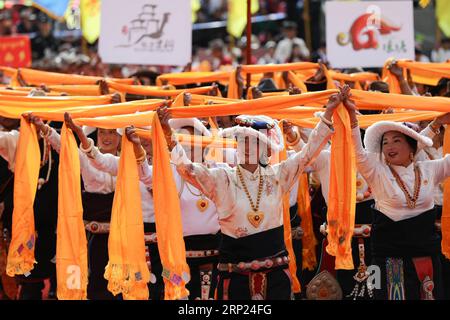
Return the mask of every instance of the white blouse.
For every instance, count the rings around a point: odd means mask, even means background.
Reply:
[[[405,195],[397,183],[395,178],[387,165],[381,161],[380,154],[367,152],[362,146],[359,127],[352,129],[352,137],[355,145],[356,159],[358,169],[370,186],[375,200],[375,208],[394,221],[399,221],[411,218],[431,209],[434,207],[434,196],[435,190],[439,183],[450,175],[450,158],[447,154],[443,159],[434,160],[420,161],[413,162],[406,168],[402,166],[392,166],[395,171],[399,174],[410,194],[413,194],[415,181],[414,165],[417,165],[421,173],[422,179],[419,196],[416,203],[416,207],[412,209],[408,207]]]
[[[105,194],[110,193],[115,191],[117,177],[120,158],[111,154],[104,154],[99,151],[97,147],[93,146],[92,151],[87,154],[79,150],[80,162],[80,169],[84,184],[85,190],[88,192]],[[143,219],[144,223],[155,223],[154,216],[153,199],[150,191],[144,184],[140,182],[139,185],[141,196]],[[47,138],[53,148],[59,153],[60,151],[60,135],[52,128]],[[139,176],[141,176],[143,171],[142,168],[146,165],[146,161],[138,167]],[[93,145],[92,139],[89,139],[90,143]]]
[[[109,154],[104,154],[99,151],[97,147],[93,146],[92,151],[88,154],[88,158],[93,167],[101,171],[112,175],[116,177],[118,172],[120,157]],[[143,218],[144,223],[155,223],[154,210],[154,205],[152,193],[152,190],[139,180],[139,187],[141,195],[142,210]],[[144,172],[144,168],[148,165],[147,162],[147,158],[143,163],[138,166],[138,170],[139,178],[141,178]]]
[[[183,232],[183,236],[215,234],[220,230],[217,211],[215,204],[205,196],[197,188],[185,181],[183,179],[178,172],[175,165],[172,164],[173,175],[180,200],[180,206],[182,218]],[[143,173],[141,180],[147,187],[151,187],[153,182],[152,179],[152,166],[148,165],[143,168]],[[197,202],[203,199],[208,203],[207,208],[202,212],[197,205]],[[213,167],[226,166],[226,164],[221,164],[209,163],[209,167]]]
[[[331,155],[331,149],[323,149],[319,154],[314,162],[310,164],[309,169],[315,172],[320,182],[322,195],[324,199],[326,204],[328,205],[329,188],[330,172],[331,162],[330,163]],[[356,189],[357,197],[356,202],[359,203],[373,199],[372,195],[371,195],[369,190],[369,186],[362,176],[359,172],[357,172],[356,181]],[[304,145],[303,141],[300,139],[299,143],[293,146],[296,151],[299,151]]]
[[[19,136],[19,130],[12,130],[10,131],[0,131],[0,156],[5,159],[8,163],[8,168],[14,173],[15,159],[16,152]]]
[[[424,150],[420,150],[416,156],[416,160],[422,161],[427,160],[432,160],[441,159],[443,156],[443,148],[436,149],[433,147],[426,147],[422,149]],[[436,187],[434,195],[434,199],[435,205],[443,206],[443,182]],[[420,133],[432,139],[436,135],[428,126]]]
[[[283,211],[282,196],[290,190],[307,164],[311,162],[327,142],[333,131],[326,125],[320,122],[313,131],[305,148],[300,152],[280,163],[272,166],[260,167],[253,173],[241,168],[241,171],[249,192],[255,204],[259,185],[259,176],[261,175],[264,182],[259,209],[264,215],[259,226],[255,227],[248,221],[247,214],[253,212],[249,201],[237,174],[237,168],[226,167],[210,169],[201,164],[192,163],[187,157],[182,147],[178,144],[172,151],[172,160],[177,166],[178,171],[183,178],[201,190],[216,204],[222,233],[234,238],[238,238],[276,228],[283,224]]]
[[[80,168],[81,174],[83,179],[84,187],[87,192],[105,194],[109,193],[114,192],[116,183],[116,177],[106,172],[101,171],[96,168],[90,163],[87,155],[79,150]],[[60,143],[61,139],[59,134],[57,133],[55,129],[51,128],[47,138],[48,141],[54,150],[59,154],[60,152]]]

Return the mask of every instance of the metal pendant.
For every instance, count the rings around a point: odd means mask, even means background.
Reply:
[[[314,277],[307,286],[306,294],[307,300],[342,300],[342,290],[339,284],[332,274],[327,271],[328,270],[324,270]]]
[[[209,201],[205,199],[199,199],[196,204],[198,208],[201,211],[199,212],[204,212],[209,206]]]
[[[253,211],[248,213],[247,212],[247,216],[248,220],[253,227],[258,228],[264,218],[264,213],[260,211]]]

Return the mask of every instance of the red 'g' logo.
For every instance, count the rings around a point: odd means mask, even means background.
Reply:
[[[337,41],[339,45],[344,46],[351,42],[354,50],[357,51],[364,49],[377,49],[379,45],[378,38],[380,34],[385,35],[401,30],[401,26],[397,26],[393,24],[386,19],[379,16],[373,13],[365,13],[357,18],[353,23],[348,33],[340,32],[337,37]],[[375,25],[372,21],[376,21],[379,22]]]

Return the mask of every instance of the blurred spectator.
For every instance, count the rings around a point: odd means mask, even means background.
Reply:
[[[259,13],[264,15],[267,14],[279,12],[284,12],[285,8],[285,4],[284,1],[276,0],[260,0],[259,3],[260,11]]]
[[[212,61],[211,65],[213,71],[219,70],[221,66],[230,65],[232,64],[232,60],[229,56],[225,54],[225,43],[220,39],[216,39],[212,41],[211,40],[210,46]]]
[[[275,54],[276,44],[274,41],[269,41],[265,44],[264,48],[265,50],[265,54],[258,60],[258,64],[276,64],[280,62],[275,58]]]
[[[303,59],[304,57],[302,54],[300,46],[298,44],[294,44],[292,48],[292,51],[290,56],[287,61],[288,63],[292,63],[304,61]]]
[[[299,47],[299,53],[301,56],[301,61],[308,61],[309,59],[310,53],[303,39],[297,37],[297,26],[295,22],[289,21],[285,21],[283,24],[283,29],[284,37],[278,44],[275,53],[275,58],[282,63],[286,63],[291,56],[295,44]]]
[[[25,34],[38,32],[39,30],[36,24],[36,14],[34,13],[32,8],[26,8],[21,11],[20,16],[21,22],[18,24],[17,29],[17,33]]]
[[[12,34],[13,32],[13,26],[11,12],[8,10],[2,10],[4,11],[0,11],[0,36],[7,36]]]
[[[312,54],[311,59],[312,62],[316,62],[316,63],[320,61],[324,63],[326,65],[328,65],[329,62],[326,53],[326,45],[324,41],[322,41],[319,48]]]
[[[429,88],[429,92],[430,92],[432,96],[444,96],[448,91],[450,79],[441,78],[436,86],[432,86]]]
[[[209,0],[209,14],[213,19],[211,20],[224,20],[227,18],[228,4],[226,0]]]
[[[50,56],[56,52],[58,52],[59,41],[53,36],[52,31],[52,22],[49,17],[45,14],[41,12],[38,16],[38,35],[32,39],[32,56],[33,60],[44,58],[46,56]]]
[[[428,56],[424,54],[422,50],[420,45],[416,45],[415,50],[415,61],[422,62],[430,62],[430,60]]]
[[[159,75],[160,74],[152,70],[140,70],[128,76],[135,78],[143,85],[156,85],[156,79]]]
[[[118,64],[110,64],[109,67],[109,75],[114,78],[123,78],[123,75],[122,70],[123,66]]]
[[[437,49],[433,50],[431,55],[433,63],[434,62],[445,62],[450,59],[450,38],[445,38],[441,40],[441,44],[440,45]]]
[[[227,0],[201,0],[201,8],[199,12],[198,11],[198,16],[199,22],[213,21],[218,20],[226,20],[227,14]]]
[[[255,35],[252,35],[251,40],[251,45],[252,55],[250,61],[250,63],[247,62],[247,38],[246,36],[242,37],[238,44],[238,48],[239,47],[241,51],[241,55],[240,60],[238,60],[239,64],[257,64],[257,59],[254,54],[260,47],[260,43],[258,39]]]

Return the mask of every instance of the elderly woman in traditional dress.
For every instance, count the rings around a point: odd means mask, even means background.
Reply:
[[[172,160],[177,166],[177,170],[184,179],[193,185],[215,203],[218,213],[222,239],[219,249],[219,269],[218,299],[292,299],[291,276],[288,267],[289,257],[285,246],[283,228],[283,197],[292,187],[307,164],[311,162],[315,156],[328,141],[333,132],[331,118],[334,110],[342,101],[340,94],[333,94],[329,101],[321,121],[313,131],[309,141],[303,150],[285,161],[273,165],[269,163],[271,154],[283,149],[281,130],[272,118],[261,116],[239,116],[235,121],[240,125],[223,130],[222,135],[226,137],[237,137],[237,167],[223,167],[211,169],[203,165],[191,162],[173,135],[169,124],[170,114],[168,108],[160,108],[158,112],[171,153]]]
[[[438,299],[442,296],[441,275],[441,267],[439,259],[440,239],[435,227],[436,214],[434,206],[434,193],[437,185],[450,175],[450,157],[446,156],[439,160],[416,161],[415,157],[422,146],[432,146],[432,140],[404,124],[388,121],[381,121],[374,124],[366,130],[364,141],[365,149],[362,145],[355,104],[350,98],[349,90],[343,90],[344,104],[350,114],[353,140],[355,145],[357,168],[371,188],[375,201],[371,234],[372,252],[372,263],[381,269],[381,288],[375,290],[375,298],[394,300],[429,299]],[[430,129],[435,131],[442,125],[450,122],[450,115],[446,114],[435,119],[430,125]]]

